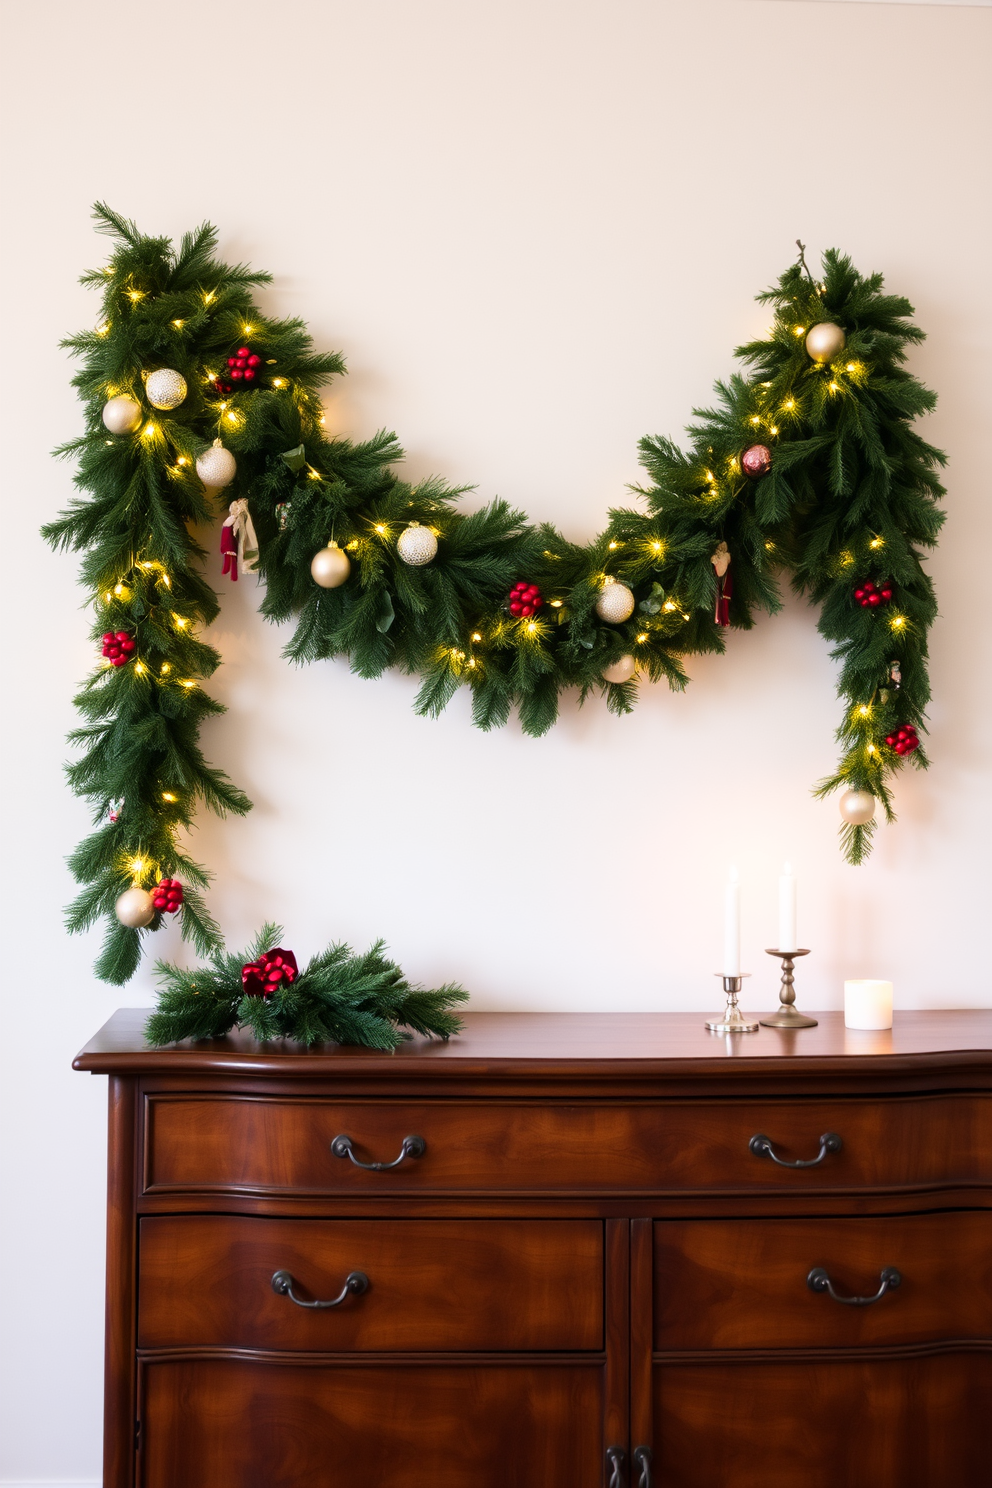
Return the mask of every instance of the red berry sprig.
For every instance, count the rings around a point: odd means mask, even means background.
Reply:
[[[893,594],[892,586],[887,580],[876,585],[874,581],[865,580],[854,591],[854,599],[864,608],[876,608],[891,601]]]
[[[893,749],[897,755],[902,756],[913,753],[920,745],[920,741],[914,726],[906,725],[899,728],[896,733],[886,737],[886,744]]]
[[[250,389],[258,380],[261,375],[262,358],[249,347],[243,346],[227,358],[227,371],[214,379],[214,387],[217,392],[227,395],[233,392]]]
[[[162,878],[153,891],[153,905],[158,912],[177,913],[183,902],[183,888],[180,880],[167,878]]]
[[[135,649],[135,640],[129,632],[119,631],[115,633],[110,632],[104,633],[102,639],[102,656],[110,660],[113,667],[121,667],[127,663]]]
[[[530,618],[543,606],[544,602],[538,586],[521,581],[514,586],[509,595],[508,606],[510,614],[515,617]]]

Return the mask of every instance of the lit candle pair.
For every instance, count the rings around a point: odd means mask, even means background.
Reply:
[[[722,975],[741,976],[740,953],[740,884],[738,870],[731,867],[725,892],[724,951]],[[779,880],[779,928],[777,949],[781,951],[794,951],[798,949],[797,928],[797,881],[791,865],[786,862]]]

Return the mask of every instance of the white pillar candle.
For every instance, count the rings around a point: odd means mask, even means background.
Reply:
[[[740,887],[738,870],[733,866],[729,871],[725,892],[723,976],[737,976],[741,975],[740,966]]]
[[[781,951],[794,951],[798,949],[797,930],[797,881],[790,863],[785,863],[779,881],[779,925],[777,949]]]
[[[852,1029],[875,1030],[891,1028],[893,1019],[893,984],[889,981],[869,979],[845,980],[844,993],[845,1026]]]

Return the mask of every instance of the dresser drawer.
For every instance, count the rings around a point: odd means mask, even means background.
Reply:
[[[777,1349],[892,1345],[960,1340],[992,1340],[992,1211],[949,1212],[928,1215],[804,1220],[662,1221],[654,1225],[654,1346],[659,1351],[701,1349]],[[814,1267],[825,1273],[838,1297],[868,1297],[878,1294],[886,1268],[895,1268],[901,1280],[868,1305],[845,1304],[807,1284]]]
[[[139,1233],[138,1346],[144,1349],[207,1347],[311,1351],[583,1351],[603,1349],[604,1281],[603,1224],[595,1220],[303,1220],[224,1216],[169,1216],[142,1219]],[[300,1305],[271,1285],[275,1273],[288,1273],[300,1302],[336,1299],[352,1272],[365,1276],[366,1289],[347,1292],[338,1306],[320,1309]]]
[[[804,1193],[826,1189],[928,1187],[992,1182],[992,1098],[982,1095],[882,1098],[875,1100],[735,1100],[604,1103],[414,1101],[331,1101],[316,1097],[293,1098],[154,1094],[146,1097],[144,1132],[144,1193],[215,1192],[358,1195],[483,1192],[609,1193],[715,1189]],[[777,1160],[750,1147],[755,1136],[767,1136]],[[826,1132],[841,1136],[840,1150],[820,1150]],[[402,1156],[407,1137],[422,1139],[411,1154]],[[391,1165],[371,1171],[355,1163]],[[346,1136],[352,1155],[337,1142]]]

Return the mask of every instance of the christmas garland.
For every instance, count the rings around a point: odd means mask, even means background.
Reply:
[[[635,490],[640,506],[611,511],[606,531],[583,548],[548,526],[532,527],[501,499],[468,516],[456,509],[461,492],[436,479],[407,484],[392,469],[403,453],[390,433],[359,443],[325,435],[319,388],[344,367],[338,354],[316,354],[303,322],[263,316],[251,294],[271,277],[215,258],[216,231],[206,224],[173,248],[99,204],[96,219],[118,242],[107,266],[82,280],[104,290],[100,326],[63,343],[84,359],[74,381],[86,408],[86,433],[58,452],[78,458],[79,499],[43,533],[54,546],[83,552],[82,580],[92,593],[101,660],[76,699],[85,724],[70,737],[84,752],[67,770],[72,787],[94,805],[95,829],[69,860],[82,889],[66,916],[73,931],[106,917],[109,928],[96,973],[110,982],[126,982],[139,960],[141,933],[177,912],[184,935],[206,954],[221,944],[201,894],[208,876],[177,844],[201,800],[219,812],[248,810],[247,798],[204,759],[197,743],[201,719],[222,710],[202,689],[220,658],[197,634],[219,610],[189,525],[211,521],[217,490],[230,505],[221,540],[226,575],[256,570],[265,582],[264,614],[297,623],[285,655],[299,663],[345,654],[362,677],[396,666],[422,676],[418,711],[437,715],[461,685],[471,688],[474,721],[484,729],[504,724],[516,707],[524,731],[540,736],[555,722],[562,689],[601,694],[616,713],[631,711],[638,674],[684,688],[683,656],[724,649],[725,627],[750,628],[756,611],[779,609],[777,574],[820,607],[819,628],[840,660],[841,761],[818,795],[841,788],[842,844],[851,863],[868,853],[877,802],[893,820],[889,780],[905,762],[926,766],[918,735],[929,696],[926,636],[937,606],[920,554],[937,542],[942,455],[910,427],[936,400],[904,367],[906,348],[923,340],[907,300],[883,293],[881,275],[863,276],[831,249],[816,281],[801,256],[759,300],[774,310],[771,332],[737,351],[749,371],[717,385],[717,407],[696,413],[687,451],[660,437],[640,441],[648,482]]]
[[[160,960],[156,968],[162,983],[156,1010],[146,1022],[146,1038],[158,1046],[188,1038],[217,1038],[236,1026],[248,1028],[261,1041],[286,1037],[308,1045],[329,1041],[392,1050],[410,1036],[404,1029],[447,1040],[461,1025],[449,1008],[467,1000],[468,993],[451,984],[432,991],[410,986],[399,967],[384,957],[382,941],[362,956],[354,956],[346,945],[333,945],[300,971],[294,953],[275,944],[282,936],[281,926],[266,924],[248,950],[238,956],[216,949],[208,966],[186,970]]]

